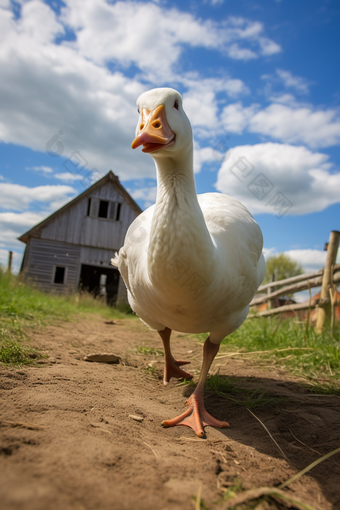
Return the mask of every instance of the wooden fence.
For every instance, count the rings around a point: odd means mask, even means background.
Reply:
[[[293,311],[305,310],[318,307],[317,330],[321,331],[326,318],[332,314],[332,306],[335,294],[334,291],[334,286],[340,282],[340,264],[335,264],[340,236],[340,232],[336,231],[332,231],[330,235],[330,239],[327,245],[327,258],[325,267],[321,270],[310,274],[304,274],[278,281],[273,281],[259,287],[258,292],[267,291],[267,295],[255,296],[250,305],[250,307],[258,306],[264,303],[272,304],[275,298],[321,286],[321,294],[319,299],[314,298],[304,303],[287,304],[282,306],[268,308],[267,310],[259,311],[255,316],[268,316]],[[274,289],[280,287],[277,291]]]

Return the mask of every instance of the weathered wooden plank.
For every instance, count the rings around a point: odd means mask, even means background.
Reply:
[[[106,183],[106,184],[75,204],[71,208],[66,210],[53,219],[42,229],[41,238],[81,245],[99,247],[107,249],[117,250],[123,245],[126,232],[131,223],[138,215],[117,191],[112,183]],[[111,202],[117,202],[121,203],[120,220],[92,217],[99,213],[94,206],[96,202],[99,207],[99,200],[107,200]],[[92,199],[91,208],[91,216],[87,216],[88,206],[88,198]]]
[[[80,247],[80,262],[83,264],[93,265],[105,267],[112,267],[110,262],[112,257],[114,256],[115,250],[107,250],[102,248],[86,247]]]
[[[270,310],[266,310],[258,313],[255,315],[261,316],[265,316],[292,310],[297,310],[308,309],[309,307],[309,302],[305,301],[307,302],[285,305]],[[340,281],[340,272],[338,272],[334,275],[333,279],[333,283],[339,283]],[[314,304],[310,307],[314,308],[315,306],[315,300],[312,300]],[[320,282],[319,285],[310,285],[311,287],[316,286],[320,286]],[[318,280],[322,279],[319,276]],[[307,284],[305,288],[308,288]],[[265,295],[266,299],[268,299],[267,295],[266,297]],[[252,307],[253,303],[251,303]]]
[[[76,246],[58,242],[39,239],[31,239],[30,244],[29,255],[25,269],[25,277],[29,280],[36,283],[45,290],[50,290],[71,289],[75,291],[80,252],[80,248]],[[54,269],[56,266],[67,267],[66,281],[64,285],[53,283]]]
[[[261,316],[268,316],[280,313],[282,313],[290,311],[295,311],[307,309],[309,308],[309,303],[298,303],[296,304],[292,304],[286,305],[256,313],[252,313],[248,315],[248,318],[256,317]],[[311,308],[315,308],[316,304],[317,303],[313,303],[312,305],[311,303]]]
[[[322,276],[318,276],[318,277],[304,281],[288,286],[287,286],[272,293],[264,296],[256,297],[251,301],[250,306],[255,306],[263,303],[269,300],[282,295],[291,294],[296,292],[300,292],[308,289],[308,287],[313,288],[321,286],[322,282]],[[340,271],[334,274],[333,279],[334,283],[340,281]],[[340,270],[340,265],[338,265],[338,266]]]

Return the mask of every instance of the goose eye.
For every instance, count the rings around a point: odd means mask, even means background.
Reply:
[[[179,104],[177,98],[174,103],[174,108],[178,110],[179,108]]]
[[[137,110],[140,115],[140,110],[138,106]]]

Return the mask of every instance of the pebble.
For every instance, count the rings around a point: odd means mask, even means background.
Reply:
[[[93,362],[98,362],[112,364],[118,364],[121,360],[122,359],[118,356],[113,354],[105,353],[98,353],[94,354],[89,354],[89,355],[82,358],[86,361]]]
[[[145,419],[144,418],[143,416],[135,415],[129,415],[129,419],[130,418],[136,421],[141,422]]]

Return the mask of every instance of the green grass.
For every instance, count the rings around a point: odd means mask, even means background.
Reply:
[[[218,356],[225,356],[226,361],[231,353],[235,353],[235,357],[246,359],[254,359],[261,364],[283,368],[288,370],[293,374],[306,378],[309,382],[309,388],[318,393],[340,394],[340,327],[337,323],[333,338],[327,325],[322,335],[316,334],[313,327],[306,328],[306,324],[294,319],[285,319],[281,320],[276,317],[271,318],[257,318],[247,319],[240,328],[223,340]],[[203,342],[208,335],[194,335]]]
[[[0,266],[0,363],[20,365],[34,363],[40,353],[29,346],[27,333],[30,328],[45,326],[58,320],[69,321],[76,320],[78,314],[98,314],[109,320],[137,317],[128,312],[132,311],[126,306],[113,308],[87,294],[75,294],[67,296],[59,296],[51,294],[46,294],[24,283],[21,278],[4,272]]]
[[[19,366],[31,364],[35,364],[37,360],[43,357],[39,351],[31,347],[17,320],[13,320],[9,326],[5,327],[0,327],[0,361],[5,365],[12,365]]]
[[[233,403],[251,408],[260,408],[266,406],[273,406],[283,401],[283,399],[272,397],[262,392],[261,391],[261,386],[253,390],[240,387],[231,382],[229,378],[218,374],[208,376],[205,386],[206,391],[210,390],[211,391],[220,397],[233,402]],[[179,384],[185,386],[196,386],[198,382],[191,380],[187,380],[185,379]]]
[[[282,399],[271,397],[260,391],[261,387],[256,388],[255,390],[251,390],[237,386],[230,381],[227,377],[216,374],[208,377],[205,387],[206,390],[211,390],[217,395],[223,398],[231,401],[239,405],[245,406],[249,408],[257,408],[267,406],[272,406],[282,402]]]
[[[108,319],[126,318],[129,308],[123,305],[116,308],[109,307],[102,301],[94,298],[89,294],[74,294],[67,296],[59,296],[52,294],[46,294],[22,282],[20,277],[10,276],[0,270],[0,318],[13,318],[22,319],[27,322],[44,323],[54,319],[70,320],[75,313],[80,312],[99,314]]]

